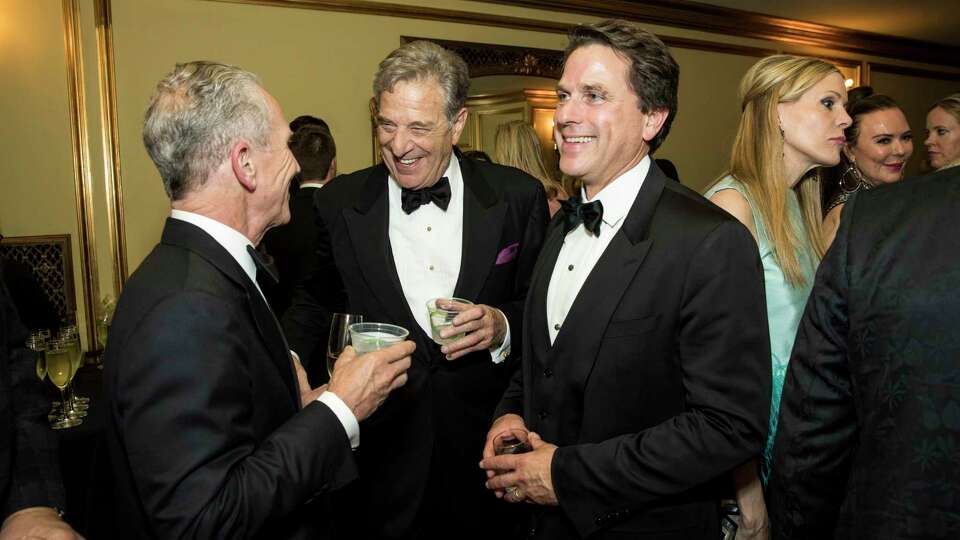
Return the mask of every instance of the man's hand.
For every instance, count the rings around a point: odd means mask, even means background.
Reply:
[[[509,502],[529,501],[536,504],[557,506],[558,502],[553,486],[551,472],[552,459],[557,446],[542,441],[538,434],[531,432],[528,437],[533,450],[528,453],[484,457],[480,464],[482,468],[495,474],[486,481],[486,487],[496,492],[498,497],[502,497]]]
[[[453,326],[446,328],[440,332],[440,337],[445,338],[462,333],[466,333],[465,337],[441,347],[441,352],[445,354],[448,360],[454,360],[472,352],[487,350],[493,347],[499,347],[503,342],[507,329],[507,322],[505,316],[498,310],[486,305],[473,305],[459,313],[453,321]]]
[[[488,432],[482,454],[483,458],[493,457],[495,454],[493,444],[494,439],[500,434],[512,429],[527,431],[523,418],[516,414],[506,414],[496,419]],[[487,478],[492,478],[496,473],[492,470],[486,470]],[[503,496],[502,492],[497,496]]]
[[[32,507],[21,510],[10,515],[4,522],[0,534],[0,540],[40,539],[53,540],[83,540],[82,536],[77,533],[65,522],[61,519],[53,508],[45,507]]]
[[[346,347],[337,360],[335,369],[327,389],[337,395],[352,411],[358,422],[368,417],[384,402],[390,392],[406,383],[407,379],[406,371],[411,365],[411,355],[416,347],[412,341],[405,341],[380,350],[357,357],[352,347]]]
[[[328,385],[323,385],[315,389],[311,389],[309,383],[307,375],[300,362],[297,354],[291,351],[291,357],[295,370],[298,382],[299,391],[301,398],[301,409],[314,401],[326,390]]]

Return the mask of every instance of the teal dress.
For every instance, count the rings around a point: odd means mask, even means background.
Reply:
[[[799,323],[812,287],[817,263],[815,255],[810,249],[801,250],[798,254],[804,280],[802,285],[794,287],[787,281],[776,258],[757,209],[742,184],[729,175],[716,183],[704,194],[708,199],[720,190],[733,189],[740,193],[750,205],[757,236],[759,252],[763,269],[771,350],[772,376],[772,393],[768,437],[763,453],[762,476],[765,483],[769,473],[769,468],[772,461],[772,449],[777,427],[780,400],[787,368]],[[787,190],[788,216],[798,234],[806,240],[798,198],[793,190]]]

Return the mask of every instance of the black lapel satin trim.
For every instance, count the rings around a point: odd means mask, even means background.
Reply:
[[[506,201],[497,200],[496,194],[482,176],[473,163],[463,158],[460,163],[464,186],[464,207],[461,258],[461,265],[454,293],[456,297],[476,301],[496,260],[507,207]]]
[[[190,250],[204,258],[245,291],[252,315],[262,339],[265,341],[272,361],[289,391],[296,410],[300,408],[299,387],[293,365],[289,356],[289,348],[278,322],[255,285],[232,256],[208,234],[195,225],[178,219],[168,218],[162,236],[162,242],[182,247]]]
[[[358,265],[371,294],[375,297],[389,318],[389,322],[403,326],[410,331],[410,336],[416,341],[418,350],[428,351],[433,344],[425,335],[412,314],[402,290],[389,241],[389,202],[387,186],[388,179],[386,167],[381,165],[367,179],[358,201],[353,209],[344,209],[342,213]],[[418,355],[414,357],[428,359],[429,355]]]

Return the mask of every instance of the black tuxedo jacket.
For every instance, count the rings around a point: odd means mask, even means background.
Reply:
[[[21,323],[11,295],[5,283],[4,261],[0,259],[0,524],[12,513],[28,507],[41,506],[64,508],[64,495],[60,481],[59,456],[55,437],[47,422],[46,415],[49,410],[49,402],[45,397],[41,382],[36,375],[34,354],[25,347],[28,331]]]
[[[541,183],[516,169],[460,158],[464,186],[464,224],[461,268],[454,296],[502,309],[511,327],[513,353],[503,364],[494,364],[486,350],[449,362],[417,324],[402,292],[389,243],[388,172],[383,164],[344,176],[319,191],[315,198],[321,239],[316,268],[310,281],[301,286],[283,322],[293,350],[317,363],[325,361],[326,329],[316,330],[329,312],[346,311],[364,315],[365,320],[397,324],[409,330],[417,346],[407,384],[391,394],[383,406],[361,425],[361,444],[357,454],[361,477],[356,490],[358,503],[345,505],[342,517],[356,510],[359,514],[344,520],[354,537],[406,538],[455,523],[456,530],[495,526],[499,503],[484,487],[485,477],[478,466],[493,411],[515,368],[522,341],[522,309],[532,269],[540,248],[549,215]],[[514,244],[520,244],[515,259],[497,261],[498,253]]]
[[[528,428],[559,447],[552,460],[552,478],[560,508],[543,508],[532,522],[531,536],[547,539],[598,538],[714,539],[719,535],[718,496],[730,469],[759,454],[766,434],[769,409],[771,368],[762,271],[755,244],[746,227],[699,195],[665,177],[653,163],[629,214],[581,288],[552,346],[549,341],[546,313],[547,288],[564,238],[562,215],[553,222],[537,265],[525,309],[523,364],[498,408],[498,414],[522,414]]]
[[[960,534],[960,470],[957,451],[960,446],[960,240],[956,230],[960,206],[960,169],[956,168],[860,193],[845,204],[837,237],[819,268],[813,291],[800,325],[784,387],[768,494],[768,507],[776,539],[912,539],[957,538]]]
[[[348,438],[338,419],[326,405],[313,402],[300,410],[296,379],[280,327],[256,288],[238,264],[214,239],[194,225],[168,218],[162,239],[126,284],[111,327],[105,362],[108,447],[116,474],[119,523],[124,538],[318,538],[329,525],[308,502],[314,495],[340,487],[357,476]]]
[[[325,188],[301,187],[291,197],[289,205],[291,218],[287,224],[270,229],[263,237],[261,245],[272,258],[279,276],[279,283],[270,283],[258,279],[271,307],[278,318],[290,307],[294,285],[302,281],[311,267],[317,243],[316,219],[313,206],[313,197],[317,190]]]

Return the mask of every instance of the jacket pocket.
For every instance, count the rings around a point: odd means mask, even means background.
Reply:
[[[650,316],[632,319],[611,321],[604,334],[604,339],[608,339],[641,334],[648,332],[656,328],[660,317],[659,313]]]

